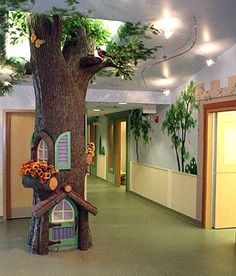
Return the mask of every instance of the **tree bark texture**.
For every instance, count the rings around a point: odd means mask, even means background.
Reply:
[[[53,16],[51,21],[45,15],[39,15],[31,19],[31,33],[34,32],[38,38],[42,39],[46,42],[38,48],[31,42],[31,54],[32,74],[36,101],[35,138],[43,131],[51,137],[54,143],[60,134],[67,131],[71,132],[71,170],[60,170],[60,182],[63,187],[69,183],[71,184],[74,191],[84,198],[84,179],[86,171],[86,162],[84,132],[85,97],[89,80],[98,69],[94,68],[85,69],[79,67],[79,62],[80,58],[87,55],[87,50],[86,37],[83,30],[78,30],[78,39],[76,43],[70,44],[66,42],[63,51],[61,49],[61,40],[62,22],[59,16]],[[47,214],[39,218],[32,218],[30,232],[28,241],[31,248],[32,253],[46,254],[47,250],[45,249],[47,245],[44,240],[48,234],[48,223]],[[87,250],[92,244],[88,221],[88,216],[87,211],[82,208],[78,219],[79,231],[79,235],[78,247],[83,250]],[[38,189],[34,189],[34,197],[33,201],[35,205],[49,197],[50,193]]]

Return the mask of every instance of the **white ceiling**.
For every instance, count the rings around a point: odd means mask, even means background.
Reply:
[[[97,78],[96,83],[92,88],[105,89],[123,89],[136,90],[161,91],[167,88],[172,90],[178,86],[189,77],[206,65],[206,58],[215,58],[236,42],[236,0],[150,0],[146,1],[128,0],[79,0],[78,11],[85,12],[92,9],[91,17],[112,20],[149,23],[152,23],[162,18],[166,12],[180,21],[181,25],[170,39],[167,40],[160,36],[149,35],[154,39],[145,42],[149,45],[162,45],[164,49],[160,49],[156,55],[155,59],[145,62],[138,66],[136,70],[136,75],[132,81],[128,81],[115,78],[111,79]],[[33,10],[42,11],[47,9],[52,6],[63,7],[64,0],[37,0]],[[163,56],[171,57],[184,51],[192,45],[191,41],[194,37],[193,16],[197,22],[197,42],[191,51],[186,54],[169,61],[155,64],[163,60]]]

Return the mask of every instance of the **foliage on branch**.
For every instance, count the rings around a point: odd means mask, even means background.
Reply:
[[[138,63],[140,61],[145,61],[149,59],[154,57],[154,53],[161,47],[155,46],[151,48],[146,48],[144,42],[141,38],[145,38],[145,33],[149,25],[143,25],[139,23],[134,24],[129,22],[123,24],[118,31],[119,41],[117,42],[112,42],[108,43],[107,48],[107,52],[116,66],[117,66],[115,73],[116,77],[122,76],[126,79],[131,79],[134,74],[134,68]]]
[[[88,45],[88,54],[92,54],[94,49],[105,45],[107,54],[107,62],[97,71],[100,76],[108,76],[123,77],[124,79],[131,80],[135,72],[135,66],[141,61],[145,61],[151,58],[153,58],[155,53],[160,47],[156,46],[149,48],[146,47],[143,39],[146,38],[146,32],[150,27],[151,25],[138,23],[134,24],[129,22],[122,24],[118,31],[115,41],[111,36],[109,30],[103,26],[102,20],[91,19],[82,15],[75,10],[69,13],[67,9],[60,10],[55,8],[48,13],[48,17],[52,19],[52,13],[60,14],[63,19],[62,44],[62,48],[65,43],[71,43],[79,41],[78,28],[85,28]],[[29,37],[28,30],[28,20],[27,20],[29,13],[21,12],[9,12],[7,16],[9,20],[1,21],[1,28],[6,32],[8,32],[12,44],[16,44],[24,37]],[[26,1],[2,1],[3,4],[9,4],[16,7],[21,4],[25,4]],[[75,0],[69,0],[64,2],[73,10],[78,2]],[[106,69],[109,65],[110,69]]]
[[[118,31],[118,34],[120,41],[125,42],[129,42],[129,38],[132,37],[136,36],[137,37],[142,37],[148,38],[145,34],[150,25],[146,24],[141,24],[140,22],[136,23],[127,22],[121,26]]]
[[[34,5],[35,4],[35,0],[0,0],[0,5],[2,9],[18,9],[25,8],[25,4],[29,2]]]
[[[64,18],[64,25],[62,37],[62,43],[63,45],[66,40],[72,42],[76,39],[78,39],[75,35],[79,27],[80,28],[85,28],[88,39],[90,39],[94,40],[94,47],[99,47],[108,42],[110,35],[110,31],[106,28],[103,25],[103,24],[102,20],[98,20],[87,18],[83,16],[77,17],[68,16]]]
[[[175,149],[176,157],[178,166],[178,170],[184,172],[185,170],[185,163],[189,158],[189,153],[185,145],[186,141],[187,134],[190,130],[196,126],[197,121],[192,117],[193,113],[198,107],[195,98],[195,84],[191,81],[189,85],[185,91],[183,91],[181,95],[166,113],[165,118],[162,125],[162,130],[167,133],[171,140],[173,148]]]
[[[134,137],[136,144],[136,153],[137,161],[139,161],[139,145],[138,143],[141,137],[144,143],[144,144],[148,144],[151,140],[149,133],[151,130],[151,126],[149,121],[144,119],[143,115],[142,110],[138,109],[136,109],[132,111],[130,117],[130,127]]]
[[[25,71],[25,66],[26,60],[23,58],[6,58],[5,44],[6,36],[6,32],[11,39],[11,43],[14,44],[20,41],[21,38],[27,33],[26,18],[26,13],[18,12],[10,12],[0,11],[0,28],[2,31],[0,35],[0,63],[1,67],[7,69],[9,75],[7,79],[0,81],[0,97],[11,93],[14,84],[20,82],[26,78]]]
[[[12,43],[14,45],[20,42],[25,38],[28,38],[28,23],[27,18],[29,14],[24,12],[9,12],[8,15],[8,19],[5,24],[6,31],[8,32],[11,41],[11,45]]]
[[[22,58],[10,58],[4,60],[3,67],[8,69],[11,73],[9,75],[8,79],[1,81],[0,82],[0,96],[3,96],[11,93],[13,88],[13,85],[21,82],[26,79],[25,70],[25,66],[26,60]]]

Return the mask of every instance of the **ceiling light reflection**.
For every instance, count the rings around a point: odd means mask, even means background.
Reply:
[[[155,85],[163,87],[167,87],[175,83],[175,78],[160,78],[153,81],[154,86]]]
[[[169,89],[165,89],[163,92],[163,93],[165,96],[169,96],[170,94],[170,90]]]
[[[202,37],[204,42],[208,42],[212,39],[211,38],[209,31],[207,27],[204,27],[202,33]]]
[[[181,22],[178,18],[174,17],[165,17],[161,19],[154,22],[155,29],[156,28],[162,31],[165,38],[168,39],[173,35],[177,28],[178,30],[179,26],[180,28]]]
[[[221,52],[224,47],[225,46],[221,43],[223,42],[208,42],[210,43],[205,43],[201,44],[194,49],[194,53],[198,54],[199,55],[215,55]]]
[[[163,75],[165,78],[169,78],[170,74],[169,67],[167,63],[163,63],[162,66]]]

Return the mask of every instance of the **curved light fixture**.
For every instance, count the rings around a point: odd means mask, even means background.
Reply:
[[[193,17],[193,24],[194,34],[193,39],[190,39],[191,43],[191,45],[185,50],[179,53],[169,57],[165,55],[162,60],[159,61],[152,64],[153,65],[148,66],[142,70],[142,78],[144,82],[146,89],[147,87],[147,85],[144,76],[144,72],[148,69],[154,66],[162,63],[173,59],[181,56],[187,53],[192,50],[196,43],[198,34],[197,30],[197,26],[196,17]],[[159,34],[160,32],[160,31],[156,29],[152,26],[151,29],[152,33],[155,35]]]

